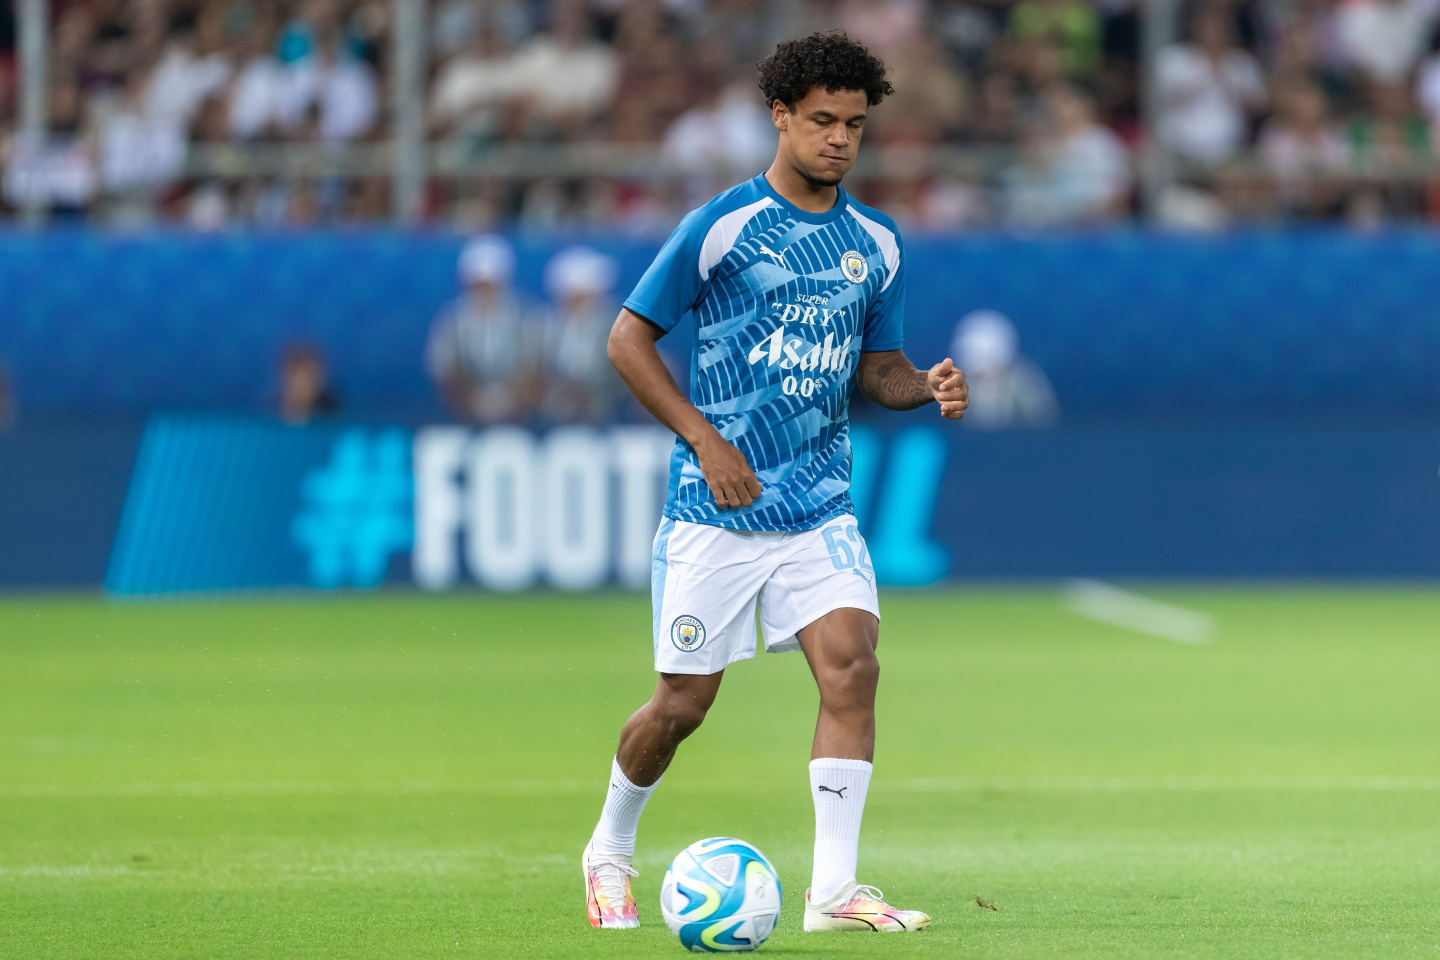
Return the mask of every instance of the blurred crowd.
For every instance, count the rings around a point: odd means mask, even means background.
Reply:
[[[1439,0],[1193,0],[1180,8],[1178,41],[1160,50],[1148,76],[1141,62],[1142,17],[1129,0],[429,0],[424,129],[460,168],[506,145],[616,145],[658,150],[670,176],[564,175],[435,177],[424,192],[424,216],[473,230],[513,224],[663,230],[716,190],[761,170],[772,155],[775,133],[754,84],[754,66],[781,37],[841,27],[891,64],[897,95],[872,114],[869,165],[854,176],[854,190],[909,225],[928,229],[1090,223],[1141,213],[1142,182],[1162,171],[1173,186],[1151,194],[1149,213],[1175,225],[1204,229],[1239,220],[1291,217],[1376,221],[1440,216],[1440,194],[1430,177],[1433,133],[1440,129],[1440,58],[1434,52]],[[119,222],[179,221],[203,229],[378,220],[390,215],[390,183],[382,165],[350,175],[298,176],[248,170],[239,146],[304,143],[322,151],[381,150],[394,133],[394,0],[51,0],[48,136],[34,141],[17,133],[15,0],[0,0],[0,147],[4,211],[39,203],[53,214]]]
[[[1307,219],[1347,219],[1361,226],[1388,220],[1440,217],[1440,180],[1434,175],[1434,145],[1440,133],[1440,56],[1436,52],[1440,3],[1435,0],[1291,0],[1285,3],[1200,6],[1189,14],[1185,41],[1166,48],[1158,55],[1151,80],[1157,109],[1155,137],[1179,168],[1179,185],[1165,197],[1161,215],[1198,226],[1226,220]]]
[[[457,419],[482,425],[506,423],[542,426],[560,423],[603,422],[638,411],[618,409],[627,396],[607,356],[606,343],[619,306],[612,293],[617,277],[617,262],[588,246],[576,245],[557,252],[545,266],[546,301],[535,301],[518,291],[513,283],[517,257],[509,241],[500,235],[483,235],[468,242],[458,260],[458,278],[464,291],[446,306],[435,320],[427,340],[425,364],[450,411]]]

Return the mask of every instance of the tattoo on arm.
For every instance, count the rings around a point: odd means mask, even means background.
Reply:
[[[890,410],[909,410],[931,402],[933,397],[928,387],[926,373],[916,368],[899,350],[882,354],[872,354],[875,360],[862,364],[860,384],[866,395],[877,404]]]

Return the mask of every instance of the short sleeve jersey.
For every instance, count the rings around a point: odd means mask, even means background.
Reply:
[[[762,496],[749,507],[719,510],[703,477],[694,449],[678,438],[671,460],[665,517],[749,531],[810,530],[851,511],[848,409],[860,353],[901,349],[904,302],[903,250],[898,230],[890,218],[856,202],[840,188],[834,208],[820,215],[802,211],[781,197],[762,175],[726,191],[685,217],[623,305],[667,332],[683,321],[695,325],[695,348],[691,366],[691,400],[723,437],[744,453],[762,485]]]

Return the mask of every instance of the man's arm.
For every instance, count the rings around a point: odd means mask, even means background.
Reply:
[[[934,400],[939,401],[941,416],[949,419],[960,419],[968,406],[968,389],[963,372],[954,368],[949,357],[925,372],[915,368],[901,350],[861,352],[858,368],[858,383],[865,395],[880,406],[894,410],[907,410],[916,408]]]
[[[728,442],[683,395],[660,356],[655,344],[664,331],[628,309],[622,309],[608,338],[607,356],[640,403],[662,423],[687,442],[696,451],[702,472],[718,507],[723,509],[750,505],[761,493],[761,486],[743,453]]]

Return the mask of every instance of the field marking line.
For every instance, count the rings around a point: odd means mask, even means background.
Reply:
[[[1005,776],[880,778],[872,786],[884,793],[1075,793],[1088,794],[1160,792],[1440,792],[1440,776],[1347,776],[1313,775],[1238,776]],[[144,782],[97,784],[12,784],[0,786],[0,800],[45,799],[347,796],[361,795],[385,797],[453,795],[603,795],[605,782],[600,779],[495,781],[489,783],[268,781],[234,782]],[[748,792],[754,788],[749,783],[724,784],[674,782],[666,790],[685,793]]]
[[[1215,619],[1208,614],[1155,600],[1095,580],[1079,579],[1068,582],[1064,590],[1067,610],[1074,615],[1146,635],[1185,644],[1202,645],[1211,643],[1215,632]]]
[[[272,797],[360,795],[384,796],[462,794],[556,794],[604,791],[603,781],[555,780],[518,780],[483,783],[448,783],[429,781],[388,782],[338,781],[199,781],[53,784],[20,784],[0,785],[0,799],[105,797],[122,798],[239,796]]]
[[[1292,775],[1241,777],[1217,776],[1115,776],[902,778],[892,781],[877,780],[874,785],[881,790],[912,792],[1000,792],[1067,793],[1184,792],[1440,792],[1440,776],[1354,776]]]

